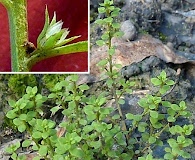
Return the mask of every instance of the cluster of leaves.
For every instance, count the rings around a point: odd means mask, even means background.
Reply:
[[[38,93],[37,87],[27,87],[25,95],[17,101],[10,100],[9,103],[12,108],[6,115],[9,119],[13,120],[13,124],[17,127],[18,131],[23,132],[27,131],[30,136],[24,142],[10,146],[7,150],[12,156],[13,159],[24,159],[24,156],[17,156],[17,150],[20,146],[25,147],[30,147],[39,154],[33,160],[42,159],[52,159],[56,160],[60,159],[65,160],[84,159],[88,160],[95,159],[113,159],[122,160],[137,159],[142,160],[146,159],[151,160],[156,158],[153,150],[157,147],[169,143],[165,149],[164,159],[176,159],[179,157],[190,158],[189,153],[185,152],[184,148],[192,144],[192,140],[188,137],[191,133],[194,125],[188,124],[181,126],[175,123],[179,117],[188,118],[190,114],[183,100],[177,105],[163,99],[164,94],[170,91],[171,86],[175,85],[174,81],[168,79],[164,70],[156,78],[152,78],[151,81],[158,89],[158,93],[148,95],[137,103],[144,111],[140,114],[135,115],[131,113],[123,114],[120,105],[124,104],[123,95],[132,93],[131,87],[135,84],[122,78],[121,78],[117,70],[121,65],[113,64],[112,57],[115,53],[114,48],[111,44],[111,39],[115,34],[118,24],[113,25],[115,16],[119,13],[119,9],[113,6],[113,0],[106,0],[100,6],[99,12],[107,15],[104,19],[97,22],[103,24],[107,27],[107,32],[97,44],[106,44],[108,47],[108,58],[101,61],[97,64],[106,72],[107,78],[105,82],[109,91],[103,91],[98,95],[92,95],[86,96],[85,93],[90,87],[85,84],[78,85],[78,75],[70,75],[61,80],[54,87],[50,88],[51,93],[47,96],[43,96]],[[54,121],[43,118],[43,109],[44,103],[48,100],[52,100],[57,105],[50,109],[53,116],[60,111],[63,116],[63,121],[58,125]],[[106,105],[111,96],[115,101],[116,107]],[[163,134],[168,134],[167,139],[161,139]],[[127,121],[131,123],[127,126]],[[136,135],[140,135],[138,138]]]
[[[108,158],[115,159],[135,159],[136,156],[140,159],[148,157],[153,157],[152,149],[159,145],[163,145],[164,142],[160,139],[161,135],[165,132],[169,133],[170,137],[167,141],[170,146],[165,148],[166,153],[164,157],[166,159],[175,159],[181,156],[185,158],[190,158],[189,154],[182,149],[192,144],[192,140],[186,137],[193,131],[193,125],[190,124],[185,126],[173,125],[179,116],[185,117],[189,117],[189,112],[185,110],[187,108],[184,101],[180,101],[179,105],[171,103],[167,101],[163,101],[161,97],[153,95],[148,95],[146,98],[140,99],[139,104],[143,109],[143,113],[136,115],[129,113],[125,115],[126,119],[131,121],[131,126],[126,127],[124,128],[120,114],[116,113],[114,107],[105,106],[108,100],[106,92],[103,92],[99,95],[92,95],[88,97],[85,96],[84,92],[90,88],[87,84],[77,85],[78,75],[72,75],[56,84],[51,90],[52,92],[47,96],[43,96],[37,92],[37,87],[27,87],[26,92],[20,100],[16,101],[10,100],[9,105],[13,108],[5,115],[14,122],[13,123],[20,133],[27,131],[30,137],[21,143],[10,146],[7,150],[12,156],[13,159],[23,159],[25,155],[18,156],[16,151],[20,147],[31,147],[33,150],[38,152],[38,156],[34,159],[81,159],[104,159]],[[51,113],[54,114],[61,110],[64,117],[62,122],[58,126],[63,132],[61,133],[55,129],[57,125],[54,121],[43,118],[43,104],[48,98],[56,102],[56,106],[50,109]],[[159,79],[163,79],[161,76],[165,75],[164,70],[159,77],[151,80],[157,84]],[[159,111],[162,106],[167,110],[167,114],[163,114]],[[134,135],[135,132],[139,132],[141,136],[139,141]],[[165,78],[167,82],[171,82],[170,85],[174,84],[173,82]],[[160,86],[159,93],[161,88],[164,88],[164,84]]]

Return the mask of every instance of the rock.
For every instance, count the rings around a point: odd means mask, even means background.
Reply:
[[[135,39],[136,35],[137,34],[136,29],[132,22],[129,20],[127,20],[121,23],[121,29],[120,27],[121,31],[125,34],[122,36],[123,40],[127,40],[126,41],[130,40],[130,41]]]
[[[161,11],[159,3],[157,1],[153,1],[151,2],[150,0],[144,1],[146,0],[126,0],[126,5],[122,8],[122,12],[120,18],[121,20],[125,20],[130,19],[134,21],[136,25],[136,27],[138,26],[143,30],[150,32],[154,32],[155,31],[160,27],[160,23],[162,19],[161,15]]]
[[[127,42],[124,41],[119,38],[113,38],[112,41],[112,45],[116,47],[116,52],[113,56],[113,63],[120,64],[123,66],[121,67],[127,66],[131,64],[136,63],[141,61],[147,57],[153,56],[157,56],[158,57],[167,63],[171,63],[180,64],[189,62],[195,64],[195,60],[193,59],[188,59],[191,57],[187,56],[185,58],[185,53],[183,56],[175,54],[174,50],[173,50],[164,44],[159,40],[155,38],[150,35],[140,35],[135,41],[131,41]],[[98,77],[100,77],[100,70],[96,65],[100,60],[105,59],[108,57],[107,50],[107,46],[97,47],[93,46],[91,50],[91,68],[90,72],[93,76]],[[151,62],[150,62],[144,66],[145,70],[147,70],[148,67]],[[140,70],[135,68],[134,66],[133,72],[137,73]],[[127,71],[130,72],[127,74],[132,74],[131,71]]]

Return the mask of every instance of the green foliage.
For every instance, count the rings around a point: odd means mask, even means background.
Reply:
[[[16,95],[20,97],[25,94],[26,87],[29,86],[33,87],[38,85],[36,79],[37,78],[33,75],[27,74],[13,74],[15,75],[10,75],[8,81],[8,86],[14,94],[18,94]]]
[[[142,114],[136,114],[128,113],[124,116],[120,105],[125,103],[124,99],[124,95],[133,93],[131,89],[135,83],[121,78],[116,67],[120,68],[120,65],[112,64],[112,57],[115,53],[114,46],[111,45],[111,38],[116,35],[115,29],[119,27],[114,21],[114,17],[119,14],[119,9],[114,6],[112,0],[106,0],[100,5],[99,12],[105,14],[104,20],[97,20],[97,23],[104,24],[107,28],[106,32],[110,34],[104,34],[99,42],[108,45],[108,58],[101,61],[98,64],[102,70],[106,70],[107,79],[105,81],[107,90],[97,95],[85,95],[85,91],[89,90],[89,86],[85,84],[78,85],[78,75],[58,76],[45,77],[44,84],[49,88],[50,93],[44,96],[40,94],[37,87],[27,87],[26,92],[18,101],[10,100],[9,103],[11,110],[7,112],[6,116],[12,120],[14,126],[21,132],[28,132],[30,138],[14,146],[10,146],[7,150],[15,160],[17,156],[17,150],[20,146],[25,147],[30,147],[39,153],[34,159],[52,159],[56,160],[60,159],[65,160],[84,159],[88,160],[95,159],[102,159],[127,160],[131,159],[148,160],[156,159],[153,151],[156,147],[165,145],[161,138],[162,134],[168,134],[167,141],[169,146],[165,148],[165,152],[164,159],[190,158],[190,154],[183,150],[194,142],[188,136],[192,134],[193,124],[186,124],[182,126],[175,124],[179,117],[185,118],[189,118],[190,114],[184,101],[182,101],[178,104],[173,104],[162,97],[169,91],[175,82],[167,78],[165,70],[156,77],[150,80],[158,89],[157,93],[148,95],[144,98],[140,99],[138,103],[143,110]],[[43,106],[45,101],[51,101],[56,104],[50,109],[51,116],[59,112],[63,115],[63,120],[59,125],[54,121],[50,119],[46,119],[44,116]],[[114,99],[115,107],[106,106],[110,97]],[[164,110],[162,114],[161,110]],[[58,130],[55,128],[61,128]]]
[[[44,85],[47,89],[52,90],[56,83],[57,83],[64,80],[68,75],[66,74],[61,75],[59,74],[46,74],[42,76],[44,77],[42,79],[43,83],[43,87]]]

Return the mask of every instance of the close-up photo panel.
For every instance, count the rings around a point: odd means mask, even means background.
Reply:
[[[0,101],[0,160],[195,160],[195,45],[195,0],[78,0],[74,1],[66,0],[0,0]]]
[[[25,0],[13,2],[8,0],[0,0],[0,26],[1,30],[0,47],[0,72],[67,72],[89,72],[88,67],[88,62],[89,58],[88,53],[88,0],[79,0],[75,3],[69,0],[64,1],[62,0],[55,1],[49,0],[38,0],[30,1]]]

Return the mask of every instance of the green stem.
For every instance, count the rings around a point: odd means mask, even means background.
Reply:
[[[28,69],[26,63],[25,64],[26,51],[25,47],[23,45],[28,39],[28,34],[27,17],[26,0],[16,0],[12,1],[8,0],[0,0],[0,1],[6,8],[8,13],[10,29],[10,33],[11,53],[11,62],[12,70],[13,72],[28,71]]]
[[[38,50],[38,49],[33,52],[31,56],[32,57],[30,57],[26,60],[28,67],[29,68],[30,68],[35,64],[40,61],[44,59],[53,57],[62,55],[74,53],[81,52],[86,52],[88,49],[88,42],[86,41],[81,41],[76,43],[75,43],[52,49],[44,50]]]

